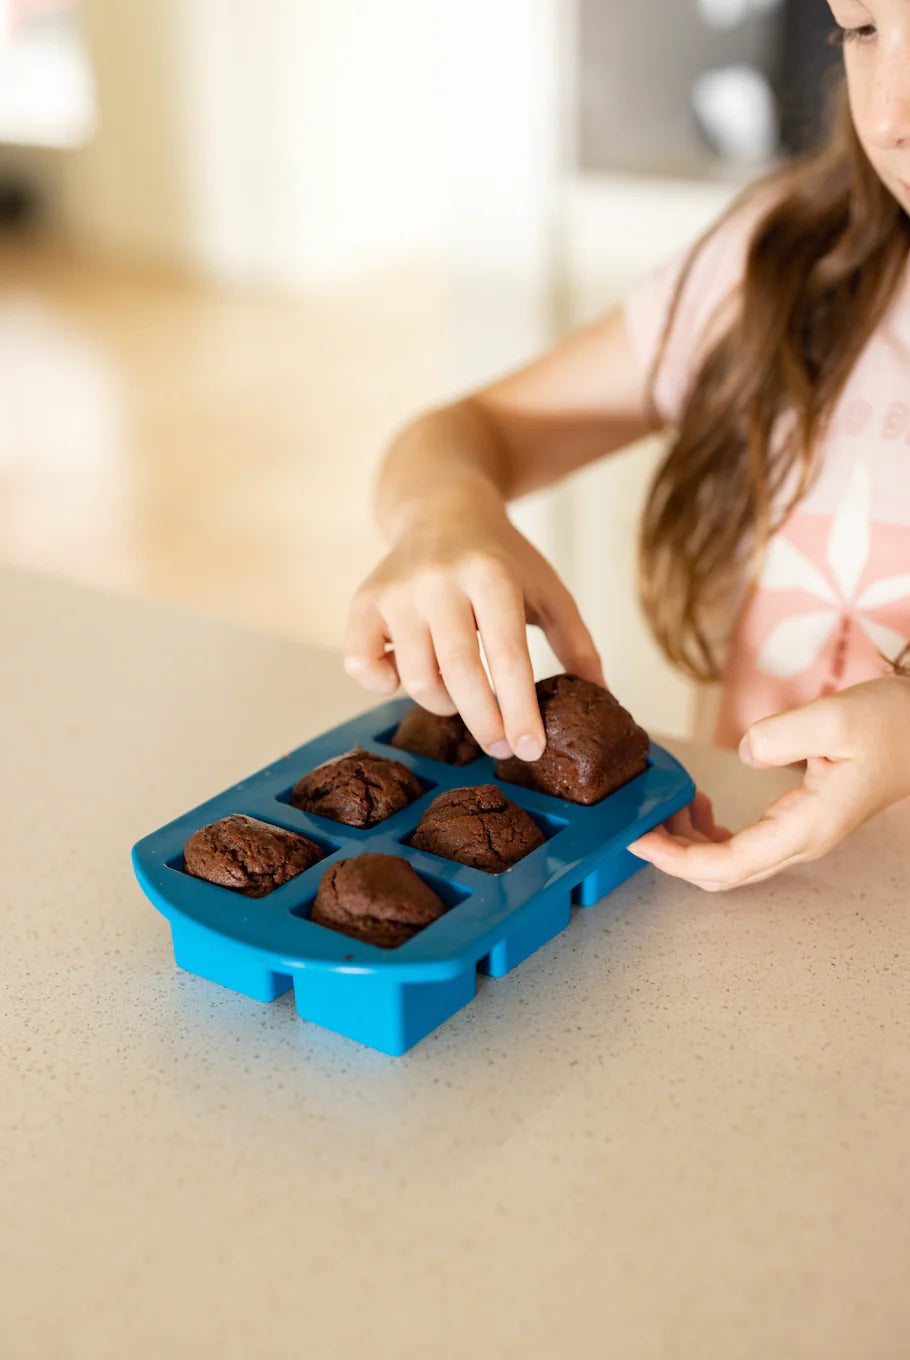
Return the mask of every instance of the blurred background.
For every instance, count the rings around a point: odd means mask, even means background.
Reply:
[[[832,56],[823,0],[347,0],[0,0],[0,561],[81,582],[193,605],[254,626],[337,647],[350,594],[382,550],[368,513],[371,482],[385,442],[419,408],[451,398],[521,362],[619,299],[630,284],[696,238],[746,181],[817,139]],[[635,606],[635,535],[642,498],[662,448],[652,439],[515,508],[516,521],[553,560],[577,596],[605,657],[610,682],[647,726],[685,736],[693,726],[692,690],[660,660]]]

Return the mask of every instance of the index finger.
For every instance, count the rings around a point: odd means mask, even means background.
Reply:
[[[628,847],[631,852],[668,874],[695,883],[719,889],[730,888],[768,877],[798,860],[808,849],[820,810],[817,796],[801,787],[790,791],[768,808],[757,823],[747,827],[727,841],[718,843],[697,842],[684,837],[656,831],[647,834]]]
[[[511,751],[523,760],[537,760],[544,752],[546,741],[535,685],[527,638],[523,598],[519,589],[503,581],[472,600],[476,622],[492,677],[496,696]]]
[[[442,680],[462,720],[485,752],[498,758],[508,754],[501,714],[481,661],[474,613],[469,600],[460,592],[445,590],[436,595],[427,611],[430,630]]]

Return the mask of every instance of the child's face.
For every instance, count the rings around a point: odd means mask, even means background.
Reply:
[[[851,110],[858,135],[870,160],[883,182],[910,212],[910,0],[828,0],[836,21],[845,32],[845,63]]]

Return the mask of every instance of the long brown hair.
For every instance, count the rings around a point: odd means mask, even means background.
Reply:
[[[693,381],[672,446],[650,489],[640,537],[641,598],[655,635],[670,660],[697,679],[717,679],[721,670],[720,644],[712,620],[751,566],[753,574],[769,539],[807,489],[813,476],[815,443],[860,354],[893,297],[910,250],[910,220],[875,173],[857,137],[843,89],[832,134],[824,149],[789,165],[756,187],[763,193],[773,189],[773,206],[760,218],[752,236],[735,319],[707,353]],[[680,279],[651,378],[651,393],[692,265],[710,233],[693,249]],[[740,210],[755,188],[735,203],[725,219]]]

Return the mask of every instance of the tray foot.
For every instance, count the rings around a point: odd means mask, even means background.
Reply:
[[[608,862],[585,877],[572,893],[572,904],[584,907],[594,905],[614,889],[645,867],[645,862],[624,849],[620,854],[611,857]]]
[[[571,917],[571,898],[567,895],[538,905],[532,914],[521,913],[520,919],[505,938],[496,945],[477,963],[478,970],[493,977],[502,977],[547,943],[569,925]]]
[[[291,986],[291,976],[277,972],[262,961],[251,949],[220,937],[189,921],[171,920],[171,930],[175,961],[180,968],[241,993],[255,1000],[269,1002],[286,992]]]
[[[422,983],[397,983],[375,975],[331,972],[303,967],[294,977],[295,1001],[298,1013],[302,1019],[328,1028],[375,1049],[394,1056],[401,1055],[473,999],[476,991],[476,975],[473,968],[446,980]]]

